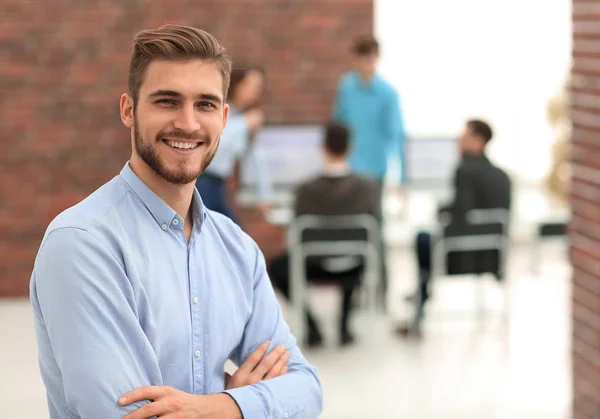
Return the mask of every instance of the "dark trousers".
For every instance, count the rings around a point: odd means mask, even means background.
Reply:
[[[416,308],[415,313],[414,326],[418,327],[424,316],[424,311],[425,303],[430,296],[430,288],[432,264],[432,238],[431,234],[425,232],[421,232],[417,234],[415,246],[416,253],[419,271],[418,274],[418,283],[416,299]]]
[[[237,224],[239,225],[238,217],[230,205],[227,199],[227,192],[225,183],[225,179],[205,173],[204,173],[196,180],[196,187],[199,192],[205,207],[228,217]]]
[[[424,299],[429,298],[429,284],[432,266],[432,239],[431,234],[425,232],[421,232],[417,234],[416,243],[416,249],[419,272],[419,277],[424,279],[419,281],[419,291]]]
[[[348,326],[352,305],[352,295],[359,283],[363,268],[362,264],[355,268],[346,271],[333,273],[325,270],[317,263],[308,263],[306,266],[306,276],[309,282],[315,284],[337,282],[341,285],[342,299],[340,323],[340,333],[343,335],[349,332]],[[289,256],[287,253],[274,259],[269,266],[269,274],[275,288],[279,289],[288,300],[290,299]],[[307,307],[305,309],[309,337],[321,335],[317,323]]]

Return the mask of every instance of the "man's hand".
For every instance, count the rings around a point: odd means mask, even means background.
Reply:
[[[200,395],[194,395],[166,386],[144,386],[127,393],[118,400],[119,405],[124,406],[141,401],[151,401],[122,419],[146,419],[154,417],[188,419],[242,419],[242,415],[234,399],[226,394]]]
[[[287,362],[289,361],[290,355],[283,344],[277,346],[265,357],[269,345],[268,341],[260,345],[246,360],[232,376],[226,374],[226,390],[255,384],[261,381],[278,377],[287,373]]]

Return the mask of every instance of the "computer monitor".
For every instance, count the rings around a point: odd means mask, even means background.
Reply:
[[[274,187],[280,189],[292,189],[309,179],[317,176],[322,172],[324,161],[321,147],[324,130],[323,125],[267,125],[256,133],[254,145],[257,152],[262,154]],[[246,157],[241,163],[240,178],[241,186],[245,188],[254,188],[256,184],[255,180],[254,167]]]
[[[280,124],[266,126],[257,132],[254,146],[262,155],[274,187],[281,190],[290,190],[309,179],[317,176],[322,172],[324,161],[321,147],[324,133],[324,126],[315,124],[303,125]],[[408,184],[415,186],[446,186],[451,179],[460,158],[455,139],[451,136],[415,136],[409,138],[404,147],[405,152],[404,161]],[[240,176],[241,186],[247,191],[254,190],[256,185],[253,165],[246,157],[242,162]]]
[[[414,137],[409,139],[405,145],[405,156],[406,172],[408,183],[412,185],[445,185],[452,179],[454,171],[458,165],[460,157],[455,138],[449,136],[445,137]]]

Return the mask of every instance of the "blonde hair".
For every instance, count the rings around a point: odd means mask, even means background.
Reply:
[[[147,67],[154,59],[175,60],[203,59],[215,63],[221,72],[223,83],[223,97],[226,98],[230,80],[232,61],[225,49],[213,35],[201,29],[180,25],[168,24],[154,30],[144,30],[137,33],[134,38],[133,50],[130,61],[128,80],[128,89],[135,105],[138,99],[140,87],[143,81]]]

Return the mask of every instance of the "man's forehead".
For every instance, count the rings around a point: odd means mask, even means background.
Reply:
[[[177,92],[184,96],[195,97],[201,95],[211,95],[222,98],[223,94],[223,80],[222,75],[217,65],[213,62],[198,59],[189,61],[173,60],[154,60],[148,65],[144,79],[140,88],[141,94],[146,95],[158,90]]]

